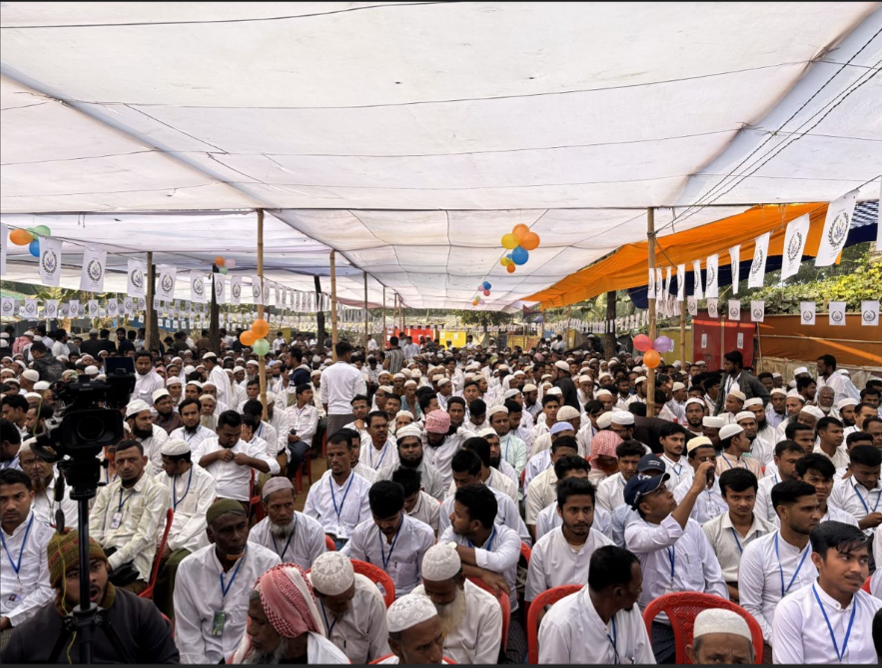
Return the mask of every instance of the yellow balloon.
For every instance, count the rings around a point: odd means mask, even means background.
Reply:
[[[502,257],[500,261],[500,263],[501,265],[506,267],[507,266],[511,263],[507,258],[508,257]]]
[[[519,241],[517,237],[512,233],[508,233],[503,236],[501,240],[502,246],[506,249],[510,250],[514,249],[519,245]]]

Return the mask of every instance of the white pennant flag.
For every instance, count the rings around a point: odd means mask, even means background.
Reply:
[[[767,232],[757,237],[755,243],[755,250],[748,280],[748,288],[764,287],[764,281],[770,234],[771,233]]]
[[[58,315],[58,311],[60,302],[59,300],[45,300],[44,303],[44,318],[52,320],[57,319]]]
[[[694,289],[693,294],[695,299],[700,299],[704,298],[703,286],[702,282],[701,261],[697,260],[693,262],[694,284]]]
[[[0,316],[7,317],[14,317],[15,313],[15,309],[16,303],[15,299],[5,296],[0,298]]]
[[[201,270],[192,270],[190,273],[191,301],[201,304],[205,304],[207,300],[206,275]]]
[[[8,233],[8,224],[0,222],[0,277],[4,276],[6,273],[7,251],[9,246]]]
[[[846,326],[846,302],[829,302],[829,320],[830,326]]]
[[[672,275],[672,270],[669,266],[667,269],[665,282],[664,286],[664,290],[665,298],[669,300],[670,295],[671,297],[670,291]]]
[[[765,310],[765,302],[761,300],[752,300],[750,309],[751,319],[754,322],[764,322]]]
[[[662,268],[655,268],[655,276],[656,288],[655,297],[658,302],[663,301],[662,282]]]
[[[718,254],[708,256],[706,263],[706,278],[705,297],[709,299],[718,299],[718,278],[719,258]]]
[[[850,225],[855,207],[858,191],[852,191],[829,204],[822,233],[818,254],[815,263],[816,267],[826,266],[834,264],[844,246],[850,231]]]
[[[118,301],[114,298],[108,300],[107,308],[107,312],[108,316],[113,317],[118,316],[119,312]]]
[[[739,268],[740,260],[740,254],[741,246],[737,245],[729,249],[730,255],[731,269],[732,291],[733,294],[737,294],[739,290],[740,266]]]
[[[682,302],[685,298],[684,292],[685,290],[685,278],[686,268],[684,263],[677,266],[677,285],[676,300]]]
[[[138,260],[130,259],[128,263],[127,294],[133,297],[143,298],[146,293],[146,286],[147,278],[146,263]]]
[[[232,277],[231,282],[231,298],[230,303],[233,305],[240,305],[241,301],[242,287],[242,276],[237,275]]]
[[[268,282],[263,285],[262,300],[262,304],[268,307],[270,300],[270,287]]]
[[[88,247],[84,250],[81,274],[80,290],[88,292],[95,293],[103,292],[107,252],[103,250]]]
[[[69,303],[65,302],[60,304],[59,309],[59,317],[63,318],[67,318],[71,315]]]
[[[36,319],[38,315],[38,303],[36,299],[25,299],[23,309],[23,315],[25,319],[30,320]]]
[[[259,305],[261,302],[262,293],[261,290],[261,278],[256,275],[252,277],[252,285],[251,289],[252,295],[252,303],[255,305]]]
[[[216,300],[217,304],[222,304],[226,302],[225,296],[226,282],[226,276],[219,273],[214,273],[213,277]]]
[[[56,287],[60,286],[62,241],[55,239],[44,237],[39,238],[40,256],[40,266],[39,271],[41,280],[41,284]]]
[[[796,274],[799,270],[810,227],[810,219],[808,213],[790,222],[786,228],[782,258],[781,280],[783,281]]]
[[[728,300],[728,318],[731,320],[739,320],[741,316],[741,300]]]
[[[882,177],[881,180],[880,198],[878,204],[878,208],[877,231],[875,247],[876,250],[882,252],[883,249],[882,244],[882,207],[879,206],[883,201],[883,188]]]
[[[134,312],[134,303],[132,298],[127,296],[123,302],[123,311],[126,316],[131,316]]]
[[[879,301],[875,300],[861,301],[861,326],[868,327],[877,327],[879,324],[879,316],[880,308]]]
[[[718,318],[718,302],[716,298],[709,298],[707,300],[708,314],[710,318]]]
[[[651,268],[648,271],[649,277],[648,281],[647,298],[648,299],[656,298],[655,269]]]
[[[177,271],[176,267],[167,265],[158,265],[156,269],[156,292],[154,298],[161,301],[173,301],[175,292]],[[134,297],[137,298],[145,298],[143,297]]]
[[[816,322],[816,316],[817,310],[815,301],[804,301],[800,303],[800,307],[801,325],[806,326],[813,326]]]
[[[99,317],[99,305],[98,301],[93,299],[88,301],[88,314],[90,318],[95,318]]]

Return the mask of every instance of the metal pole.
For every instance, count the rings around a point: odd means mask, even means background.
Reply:
[[[368,291],[368,274],[364,270],[364,338],[364,351],[368,351],[369,335]]]
[[[263,209],[257,209],[257,274],[260,280],[261,285],[259,295],[259,303],[257,307],[258,319],[264,319],[264,289],[263,266],[263,235],[264,213]],[[267,385],[264,355],[259,355],[258,359],[259,369],[260,397],[263,408],[263,419],[268,420],[267,407]]]
[[[337,307],[336,284],[335,261],[335,252],[333,249],[330,253],[330,270],[331,292],[331,311],[332,333],[333,361],[337,361],[337,357],[335,353],[335,347],[338,342],[338,328]]]
[[[655,270],[655,231],[654,208],[650,207],[647,211],[648,264],[648,269]],[[647,417],[654,417],[655,378],[655,369],[652,367],[647,367],[646,395],[647,411]],[[655,297],[648,299],[649,307],[649,337],[652,342],[656,338],[657,304]]]

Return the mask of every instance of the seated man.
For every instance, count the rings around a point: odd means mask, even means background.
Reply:
[[[179,654],[171,633],[172,627],[151,602],[127,591],[117,590],[109,580],[108,558],[96,540],[90,538],[88,551],[90,583],[90,600],[104,611],[108,628],[94,628],[92,636],[92,664],[179,664]],[[47,545],[49,581],[55,592],[55,599],[44,605],[28,621],[13,629],[9,643],[0,656],[3,665],[22,664],[82,664],[78,633],[68,627],[61,613],[71,613],[80,603],[80,564],[78,532],[73,530],[63,534],[54,534]]]
[[[162,471],[162,463],[160,449],[168,439],[168,434],[158,426],[154,424],[152,414],[148,404],[140,400],[130,401],[126,408],[125,415],[127,426],[133,439],[139,441],[149,461],[148,474],[151,478]]]
[[[726,512],[728,508],[721,494],[721,489],[718,482],[718,477],[713,471],[709,471],[705,489],[698,498],[691,514],[692,518],[702,525]],[[707,463],[715,464],[716,454],[713,447],[708,439],[704,437],[696,437],[689,441],[687,447],[690,466],[695,473],[701,465]],[[675,500],[680,503],[692,485],[694,481],[687,479],[680,483],[673,491]]]
[[[439,409],[433,410],[427,410],[423,407],[424,423],[424,432],[423,436],[424,460],[439,471],[447,488],[452,480],[451,465],[453,456],[461,449],[462,443],[473,435],[463,428],[453,428],[448,413]],[[436,403],[435,396],[432,401]]]
[[[488,437],[480,436],[467,439],[462,446],[462,450],[468,450],[477,454],[481,462],[480,479],[485,485],[509,497],[518,506],[518,492],[517,483],[506,476],[492,465],[493,460],[492,453],[492,444],[499,441],[499,437],[492,432],[492,436]],[[449,488],[446,497],[454,494],[457,488],[454,479]]]
[[[393,472],[390,480],[402,486],[404,490],[404,511],[407,516],[413,517],[431,527],[436,539],[438,535],[440,519],[440,502],[436,499],[421,489],[421,474],[414,469],[402,467]]]
[[[367,419],[369,426],[370,442],[363,448],[360,459],[362,463],[377,471],[391,465],[397,465],[399,461],[397,449],[395,441],[390,437],[387,416],[383,411],[375,411],[370,413]]]
[[[857,527],[858,523],[854,516],[845,511],[832,502],[831,497],[835,481],[835,469],[832,462],[824,455],[814,453],[805,456],[798,461],[796,467],[796,479],[814,487],[819,506],[820,520],[824,522],[829,520],[846,523]]]
[[[262,499],[267,516],[250,530],[249,542],[265,547],[278,555],[281,563],[293,563],[309,571],[318,556],[326,551],[325,533],[321,524],[295,509],[295,493],[292,483],[285,477],[275,476],[266,481],[262,489]]]
[[[58,483],[55,474],[55,468],[53,464],[45,461],[34,453],[32,449],[35,440],[31,440],[24,443],[18,453],[20,467],[30,478],[35,494],[31,509],[37,518],[42,520],[52,526],[56,526],[56,512],[60,509],[64,514],[64,527],[69,528],[76,528],[78,524],[78,511],[77,502],[71,499],[70,487],[65,487],[61,501],[56,501],[56,487]]]
[[[618,472],[602,480],[598,486],[596,492],[597,503],[595,509],[596,514],[602,510],[610,513],[620,506],[624,505],[624,488],[627,483],[637,472],[637,468],[641,458],[645,456],[646,450],[640,442],[631,440],[622,442],[616,449],[616,455],[618,462]]]
[[[318,608],[326,626],[327,635],[334,645],[344,653],[353,665],[363,665],[390,653],[385,616],[385,601],[376,584],[363,575],[355,573],[349,559],[340,552],[325,552],[316,559],[308,576],[313,588]]]
[[[112,455],[118,478],[99,490],[90,514],[90,534],[103,548],[108,555],[109,579],[114,585],[136,593],[144,589],[149,581],[158,540],[165,521],[166,510],[172,505],[168,489],[145,473],[149,464],[139,441],[126,440],[118,444]]]
[[[159,428],[169,434],[176,429],[180,428],[183,424],[179,415],[175,410],[175,406],[170,391],[164,388],[152,393],[153,407],[157,414],[155,424]]]
[[[771,494],[772,487],[779,482],[796,478],[796,466],[798,462],[806,453],[800,445],[790,440],[779,441],[775,446],[773,468],[767,466],[765,478],[759,480],[759,486],[755,508],[755,515],[773,524],[777,521],[777,516],[772,505]]]
[[[396,445],[398,460],[383,467],[377,473],[376,481],[390,480],[394,471],[402,467],[414,469],[420,472],[423,490],[436,499],[440,499],[445,496],[446,490],[442,474],[424,459],[424,451],[421,439],[421,430],[416,424],[409,424],[397,432]]]
[[[174,592],[175,638],[184,663],[208,665],[224,661],[236,650],[247,627],[248,598],[258,577],[281,562],[279,556],[260,545],[248,543],[248,523],[245,508],[235,500],[219,499],[209,509],[206,516],[209,545],[188,556],[179,565]]]
[[[369,489],[369,501],[372,518],[357,525],[342,552],[350,558],[372,564],[387,573],[394,583],[397,596],[401,596],[413,590],[420,581],[420,566],[424,554],[434,543],[433,530],[424,523],[403,513],[405,497],[403,487],[390,481],[379,481]]]
[[[551,445],[551,465],[535,477],[529,485],[525,487],[525,517],[530,533],[534,534],[538,515],[541,511],[551,504],[557,501],[557,478],[555,466],[562,459],[569,459],[572,468],[579,464],[578,460],[588,461],[578,456],[578,446],[574,436],[558,436]]]
[[[204,441],[216,438],[216,433],[201,424],[201,402],[197,399],[186,399],[179,402],[178,411],[182,421],[182,426],[170,433],[169,438],[173,440],[183,440],[188,443],[192,451]]]
[[[0,649],[8,641],[13,629],[21,625],[38,613],[41,607],[52,599],[54,594],[50,584],[47,560],[47,545],[54,532],[47,521],[37,518],[32,508],[34,493],[30,478],[24,473],[16,469],[2,469],[0,473],[0,510],[2,514],[1,535],[4,552],[0,557]]]
[[[753,645],[753,638],[748,625],[742,616],[730,610],[716,608],[703,610],[695,619],[692,644],[687,644],[685,654],[691,664],[708,666],[739,665],[749,666],[754,664],[756,655]]]
[[[554,466],[557,477],[557,487],[568,478],[588,479],[590,467],[586,460],[573,456],[560,460]],[[540,539],[550,531],[561,526],[563,521],[558,508],[558,502],[554,502],[538,513],[535,529],[536,539]],[[595,502],[595,509],[591,528],[610,538],[612,533],[611,527],[612,523],[612,515],[598,507]]]
[[[433,603],[425,596],[410,593],[396,600],[386,612],[389,645],[394,655],[384,660],[381,664],[412,666],[437,665],[442,664],[444,639],[441,620]]]
[[[545,615],[539,630],[539,663],[545,665],[655,665],[655,660],[641,611],[634,608],[643,587],[643,577],[639,559],[632,553],[616,546],[604,546],[597,549],[591,557],[583,589],[558,601]]]
[[[717,475],[729,469],[739,467],[747,469],[753,473],[759,479],[763,477],[762,465],[753,458],[744,456],[750,449],[750,442],[744,429],[738,424],[728,424],[719,429],[719,435],[721,452],[716,462],[716,471]]]
[[[867,536],[871,535],[875,528],[879,527],[882,521],[882,496],[881,473],[882,451],[872,445],[861,444],[854,447],[849,456],[849,470],[852,474],[835,485],[829,499],[835,506],[844,510],[855,518],[858,525]]]

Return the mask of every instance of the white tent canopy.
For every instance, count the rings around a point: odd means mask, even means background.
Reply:
[[[0,17],[2,131],[0,201],[4,221],[15,227],[41,213],[117,213],[83,218],[53,216],[52,234],[72,241],[91,242],[121,255],[148,251],[183,268],[202,267],[217,254],[236,257],[240,268],[255,266],[254,214],[209,212],[270,208],[265,247],[267,276],[295,289],[312,289],[314,280],[297,274],[325,272],[329,248],[342,252],[340,291],[345,299],[362,300],[362,270],[370,273],[370,301],[381,301],[381,282],[414,307],[466,308],[483,279],[494,285],[486,308],[503,309],[626,244],[646,239],[645,207],[658,207],[656,223],[683,230],[734,214],[756,203],[827,201],[862,185],[861,200],[877,197],[881,170],[881,9],[873,2],[772,3],[12,3],[4,3]],[[512,276],[500,264],[500,237],[522,221],[540,235],[541,245]],[[16,251],[15,273],[36,278],[36,266]],[[76,246],[65,247],[65,262],[76,264]]]

